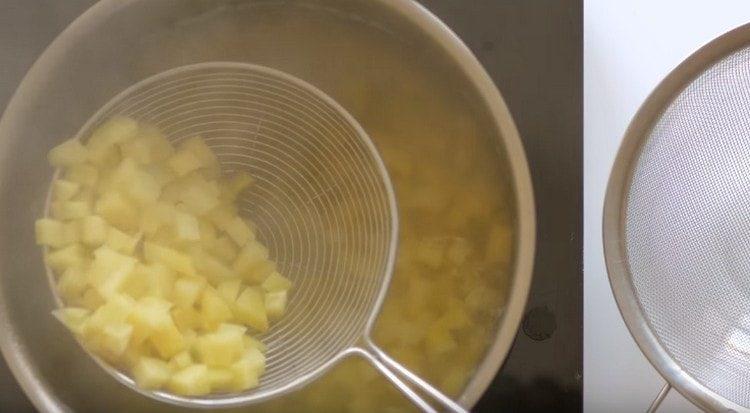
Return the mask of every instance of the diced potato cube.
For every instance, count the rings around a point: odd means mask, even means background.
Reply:
[[[98,339],[98,348],[96,348],[102,356],[111,361],[117,360],[125,351],[129,343],[133,328],[131,325],[124,323],[113,323],[105,325],[101,332],[101,336]]]
[[[206,216],[216,227],[224,231],[231,226],[234,221],[234,219],[238,214],[237,208],[231,204],[225,203],[218,205],[208,212]]]
[[[86,274],[82,269],[76,267],[72,267],[65,270],[60,277],[57,283],[57,290],[62,299],[66,302],[74,301],[76,298],[80,297],[86,289],[88,284],[88,278]]]
[[[57,319],[76,335],[80,335],[84,325],[90,314],[90,310],[83,308],[67,307],[53,310],[52,313]]]
[[[139,220],[137,208],[119,192],[113,191],[103,193],[97,201],[95,207],[96,213],[104,218],[109,223],[123,230],[134,230],[138,228]]]
[[[243,282],[239,279],[230,279],[219,282],[216,288],[219,295],[228,303],[234,303],[239,295],[240,289]]]
[[[65,167],[86,162],[88,154],[86,149],[77,138],[72,138],[62,143],[50,150],[47,157],[51,165],[57,167]]]
[[[173,270],[179,273],[191,276],[196,276],[196,272],[190,256],[168,247],[162,246],[148,241],[144,243],[144,257],[147,262],[156,263],[160,263]]]
[[[275,272],[268,276],[264,281],[261,286],[265,292],[275,292],[286,291],[290,289],[292,285],[291,281],[277,272]]]
[[[238,216],[232,220],[228,226],[224,229],[226,232],[237,245],[241,247],[246,245],[249,242],[255,239],[254,233],[244,220]]]
[[[173,370],[180,370],[185,368],[193,364],[193,359],[188,351],[181,351],[181,352],[172,357],[169,363],[169,367]]]
[[[252,348],[239,360],[233,364],[230,368],[234,375],[234,379],[232,383],[232,390],[237,391],[242,391],[254,387],[258,385],[258,378],[260,374],[262,374],[265,368],[265,357],[256,349]]]
[[[177,238],[183,240],[192,241],[201,239],[201,234],[198,220],[191,214],[177,210],[174,217],[175,219],[175,225]]]
[[[261,353],[265,353],[267,351],[267,347],[260,341],[259,340],[248,335],[244,335],[246,336],[243,336],[243,343],[246,350],[252,348],[254,348],[260,351]]]
[[[242,338],[243,334],[235,334],[229,331],[222,332],[210,333],[199,337],[196,343],[196,351],[201,362],[211,367],[228,367],[239,358],[244,350]]]
[[[136,299],[146,296],[150,289],[152,281],[148,273],[148,268],[138,262],[135,267],[127,276],[122,286],[121,291]]]
[[[464,238],[454,238],[448,248],[446,254],[447,257],[450,262],[455,265],[460,265],[467,261],[468,258],[472,251],[472,247],[470,243]]]
[[[252,241],[245,245],[240,252],[233,264],[234,271],[244,277],[248,277],[254,268],[267,260],[269,256],[268,250],[262,245],[256,241]]]
[[[195,396],[208,394],[211,390],[207,366],[199,364],[194,364],[173,374],[168,383],[168,388],[174,393],[187,396]]]
[[[84,331],[85,334],[101,334],[104,329],[108,325],[112,325],[124,323],[130,315],[135,304],[134,300],[125,295],[115,294],[107,299],[101,306],[94,311],[85,326]]]
[[[185,206],[188,211],[198,216],[202,216],[216,207],[219,203],[218,197],[219,192],[215,182],[208,182],[199,175],[193,175],[184,183],[179,195],[179,199]]]
[[[171,312],[171,314],[175,324],[182,333],[184,337],[187,330],[188,331],[201,328],[203,325],[202,316],[195,308],[180,306],[175,308]]]
[[[224,236],[222,236],[215,239],[213,243],[207,247],[207,251],[225,262],[231,263],[236,259],[238,252],[237,246],[228,238]]]
[[[269,327],[263,294],[260,290],[254,287],[247,287],[240,295],[235,302],[234,310],[236,319],[240,322],[251,327],[260,332],[266,332]]]
[[[269,319],[275,320],[280,318],[284,313],[286,309],[287,299],[287,291],[280,291],[276,292],[270,292],[265,294],[265,306],[267,315]]]
[[[176,211],[175,207],[163,202],[158,202],[145,208],[141,216],[140,228],[143,233],[149,236],[155,235],[158,230],[163,227],[172,225],[175,219]]]
[[[179,147],[178,152],[183,151],[192,153],[199,161],[202,167],[210,167],[218,164],[218,160],[213,152],[201,137],[195,136],[196,137],[189,138],[179,143]]]
[[[232,175],[229,179],[224,182],[223,188],[225,188],[227,194],[232,201],[243,191],[253,184],[254,180],[252,177],[244,172],[239,172]]]
[[[107,234],[106,245],[113,250],[128,255],[133,255],[141,236],[132,236],[121,231],[114,227],[110,227]]]
[[[162,360],[150,357],[141,357],[132,370],[134,380],[139,388],[153,390],[162,388],[169,380],[171,376],[171,371],[167,363]]]
[[[213,368],[209,368],[207,373],[208,377],[212,390],[225,390],[231,390],[233,379],[234,381],[234,375],[232,371],[228,369]]]
[[[153,296],[140,298],[133,307],[127,318],[128,323],[132,325],[134,329],[133,334],[133,341],[138,344],[143,342],[158,330],[167,329],[172,322],[169,311],[172,305],[170,302]]]
[[[65,178],[69,181],[77,183],[85,187],[92,188],[95,186],[98,181],[98,171],[96,167],[88,164],[82,164],[76,165],[67,168],[64,174]]]
[[[200,296],[201,293],[206,284],[205,279],[194,277],[184,277],[179,279],[175,282],[172,294],[172,298],[176,305],[188,308],[191,308],[196,302]]]
[[[61,273],[67,269],[73,267],[82,267],[87,260],[86,253],[83,247],[79,244],[74,244],[53,252],[48,253],[46,257],[46,264],[55,271]]]
[[[117,151],[116,144],[129,140],[135,137],[138,129],[138,125],[134,120],[123,117],[114,117],[107,121],[96,129],[92,134],[86,144],[88,150],[89,160],[96,165],[104,165],[112,153]]]
[[[81,188],[81,184],[77,182],[70,181],[63,179],[59,178],[54,181],[53,186],[53,192],[55,201],[60,202],[68,201],[72,198],[79,192]]]
[[[92,288],[86,289],[78,302],[83,307],[91,311],[95,311],[103,305],[105,304],[104,298],[98,293],[96,289]]]
[[[233,375],[233,379],[229,388],[233,391],[241,391],[256,387],[259,382],[258,378],[259,374],[254,367],[251,361],[243,358],[233,364],[230,369]]]
[[[160,163],[143,166],[145,172],[152,176],[158,185],[163,188],[163,187],[172,182],[177,178],[176,174],[167,166]]]
[[[63,223],[53,219],[44,218],[36,220],[35,224],[36,245],[44,245],[56,248],[66,245],[66,239],[64,232],[65,228]]]
[[[490,230],[485,250],[485,261],[491,263],[501,263],[506,264],[510,262],[511,258],[513,241],[512,238],[513,237],[512,228],[506,224],[497,224]]]
[[[90,247],[97,247],[102,245],[106,241],[108,232],[108,225],[102,217],[96,215],[92,215],[83,218],[80,222],[81,240],[84,244]]]
[[[148,293],[153,296],[165,298],[170,297],[173,291],[173,287],[177,277],[175,271],[159,263],[154,263],[143,267],[149,283]]]
[[[62,202],[56,201],[51,204],[50,211],[52,216],[61,220],[70,220],[83,218],[91,214],[91,209],[89,204],[84,201],[75,201],[71,200]]]
[[[219,260],[213,257],[199,248],[194,248],[191,253],[192,259],[198,272],[209,279],[218,282],[223,279],[237,278],[238,275],[234,271]]]
[[[213,288],[205,288],[200,301],[200,311],[202,316],[205,329],[212,330],[222,323],[226,322],[232,319],[232,310],[224,301]]]
[[[201,160],[196,157],[196,155],[189,151],[179,150],[167,160],[167,163],[174,172],[180,177],[184,176],[191,172],[201,168],[202,165]]]
[[[149,341],[153,346],[159,355],[163,358],[169,358],[185,349],[186,345],[183,336],[170,317],[170,322],[153,332],[149,339]]]
[[[155,127],[148,125],[141,125],[138,131],[139,135],[137,139],[147,143],[148,151],[148,162],[159,162],[168,159],[174,152],[174,148],[164,134]]]
[[[121,291],[129,274],[135,267],[137,260],[131,256],[122,254],[106,246],[97,249],[94,253],[94,260],[89,271],[89,279],[91,284],[103,297],[107,298]]]

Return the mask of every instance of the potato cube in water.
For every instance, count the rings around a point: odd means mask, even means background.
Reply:
[[[48,153],[48,160],[52,166],[59,167],[65,167],[86,162],[88,157],[88,153],[86,149],[79,140],[74,138],[66,141],[55,147]]]
[[[159,359],[148,357],[141,357],[133,369],[133,377],[139,387],[143,389],[160,389],[163,385],[169,381],[171,374],[171,370],[167,363]]]

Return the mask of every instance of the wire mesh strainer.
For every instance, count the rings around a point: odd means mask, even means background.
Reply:
[[[611,175],[604,206],[604,247],[611,285],[624,319],[641,349],[668,382],[651,407],[655,409],[672,386],[701,408],[716,411],[750,411],[750,24],[725,34],[697,52],[678,67],[659,85],[636,115],[627,132]]]
[[[123,383],[148,396],[185,407],[229,407],[258,402],[276,397],[305,385],[350,354],[364,356],[418,406],[426,411],[435,411],[412,387],[455,412],[464,409],[387,356],[368,338],[392,275],[398,230],[398,219],[394,194],[387,172],[372,142],[355,120],[341,107],[321,91],[297,78],[270,68],[243,63],[213,62],[179,67],[141,81],[118,95],[87,122],[78,135],[84,140],[96,126],[114,115],[124,115],[157,126],[173,143],[197,135],[202,136],[217,155],[224,172],[244,170],[257,180],[253,188],[239,200],[239,210],[256,224],[258,237],[269,249],[281,272],[293,280],[295,285],[285,316],[262,338],[268,348],[266,371],[258,387],[245,393],[184,397],[161,391],[138,390],[132,379],[95,358],[100,365]]]

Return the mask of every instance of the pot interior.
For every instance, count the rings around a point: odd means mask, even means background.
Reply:
[[[459,396],[493,340],[512,280],[515,214],[512,179],[496,126],[474,87],[445,53],[417,28],[376,2],[342,1],[311,2],[166,0],[155,2],[139,0],[98,6],[55,49],[55,53],[26,80],[31,82],[15,100],[22,99],[6,132],[9,160],[0,166],[0,244],[5,251],[0,266],[7,315],[17,339],[20,363],[43,381],[39,385],[72,411],[184,411],[140,396],[116,382],[92,362],[48,312],[55,306],[45,277],[41,250],[34,245],[33,221],[43,214],[44,198],[53,173],[44,158],[49,148],[75,133],[95,111],[121,90],[150,75],[184,64],[215,60],[249,62],[276,68],[308,81],[334,98],[358,120],[380,150],[396,188],[401,226],[397,268],[374,335],[375,341],[408,367],[455,398]],[[288,397],[237,411],[409,411],[413,407],[368,365],[353,358],[342,363],[312,385]]]

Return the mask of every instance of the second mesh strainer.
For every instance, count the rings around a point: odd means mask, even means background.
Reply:
[[[617,157],[606,195],[604,214],[604,247],[611,285],[623,317],[642,351],[668,382],[651,408],[655,409],[672,386],[701,408],[713,411],[750,411],[750,24],[725,34],[694,54],[673,71],[650,96],[631,123]]]
[[[192,397],[138,389],[129,377],[97,360],[99,364],[123,383],[150,397],[187,407],[230,407],[274,398],[305,385],[347,356],[358,355],[368,360],[424,411],[435,411],[423,396],[453,411],[465,410],[385,354],[368,338],[392,275],[398,230],[397,211],[393,189],[381,159],[366,133],[343,108],[321,91],[299,79],[270,68],[243,63],[211,62],[176,68],[141,81],[115,97],[84,126],[79,135],[84,140],[97,125],[114,115],[123,115],[157,126],[173,143],[200,134],[216,154],[225,173],[241,169],[257,179],[252,191],[241,198],[239,209],[256,223],[258,234],[285,275],[292,279],[295,285],[286,314],[263,338],[268,348],[266,371],[258,387],[245,393]]]

